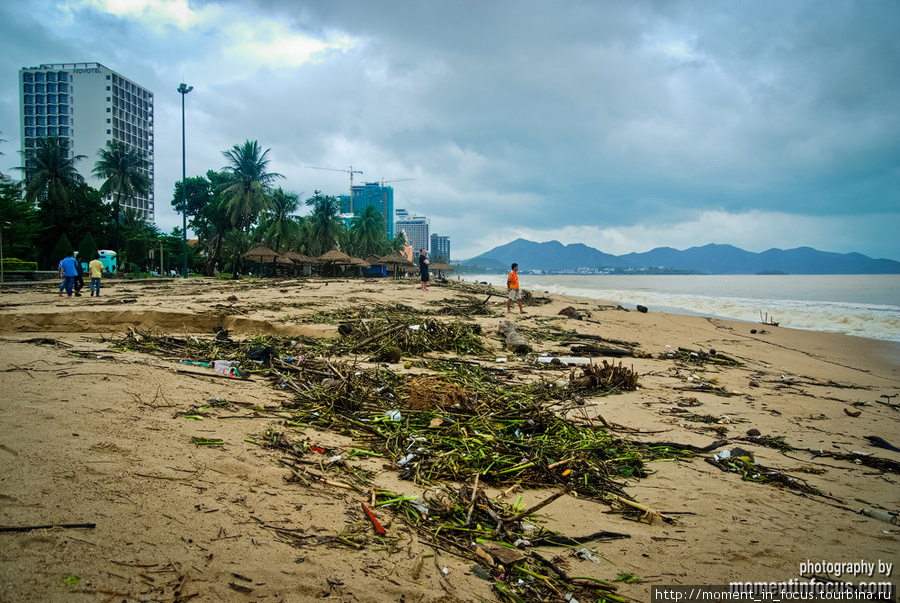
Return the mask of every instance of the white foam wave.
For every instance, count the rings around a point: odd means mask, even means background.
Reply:
[[[892,305],[787,299],[765,299],[748,297],[714,296],[655,290],[639,286],[629,289],[614,289],[589,286],[603,281],[580,280],[577,286],[555,283],[551,277],[533,279],[533,289],[551,293],[606,301],[632,308],[640,304],[652,310],[681,314],[716,317],[758,323],[765,316],[785,327],[841,333],[869,338],[900,342],[900,306]],[[496,285],[505,286],[504,278],[491,275],[477,278]]]

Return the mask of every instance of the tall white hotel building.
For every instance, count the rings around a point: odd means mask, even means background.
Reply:
[[[121,141],[144,151],[147,162],[144,172],[152,182],[148,196],[123,201],[122,210],[132,206],[147,222],[153,222],[155,215],[152,183],[154,179],[153,93],[98,63],[58,63],[26,68],[19,70],[20,138],[22,146],[23,167],[27,168],[37,146],[37,139],[47,136],[57,136],[68,141],[70,155],[82,155],[86,157],[75,165],[80,174],[97,189],[103,182],[91,176],[100,150],[105,148],[108,141]]]

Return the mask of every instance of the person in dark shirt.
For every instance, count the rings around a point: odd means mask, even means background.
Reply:
[[[429,261],[426,256],[426,252],[424,248],[420,249],[419,262],[421,285],[421,291],[427,291],[428,289],[429,274],[428,267]]]

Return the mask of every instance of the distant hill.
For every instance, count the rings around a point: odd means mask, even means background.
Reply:
[[[517,262],[523,270],[565,271],[583,268],[595,269],[610,268],[620,269],[658,267],[712,274],[747,274],[770,273],[807,274],[900,274],[900,262],[887,259],[874,259],[858,253],[839,254],[803,247],[787,250],[771,249],[761,253],[749,252],[730,245],[713,244],[681,250],[663,247],[642,253],[634,253],[618,256],[607,254],[583,244],[563,245],[557,241],[538,243],[521,238],[460,263],[465,265],[503,271],[508,270],[512,262]]]

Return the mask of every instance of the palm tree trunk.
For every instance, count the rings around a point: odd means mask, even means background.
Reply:
[[[222,238],[218,233],[214,238],[212,252],[208,253],[204,270],[204,276],[211,277],[215,275],[215,265],[218,259],[220,253]]]
[[[121,193],[117,193],[115,199],[115,203],[114,205],[116,214],[115,227],[115,246],[114,251],[119,252],[120,243],[119,240],[119,232],[120,224],[121,208],[120,203]]]

